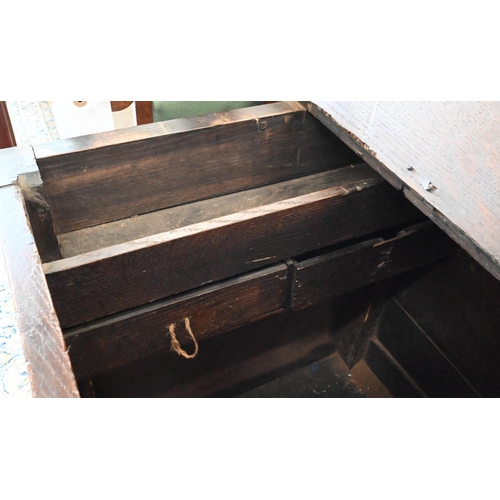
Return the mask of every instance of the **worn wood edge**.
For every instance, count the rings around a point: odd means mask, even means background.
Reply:
[[[53,274],[93,263],[99,261],[142,250],[152,246],[160,245],[177,239],[186,238],[195,234],[259,218],[265,215],[290,210],[302,205],[320,202],[327,199],[346,196],[352,193],[382,184],[384,181],[377,176],[363,181],[356,181],[305,195],[250,209],[230,215],[217,218],[139,239],[133,241],[86,253],[81,255],[44,264],[43,268],[46,275]]]
[[[376,158],[376,153],[368,148],[368,146],[361,141],[353,134],[336,122],[336,121],[329,113],[314,102],[309,102],[307,110],[356,153],[361,158],[373,168],[398,190],[401,190],[404,184],[395,174]]]
[[[61,246],[54,228],[51,210],[45,195],[43,184],[38,171],[19,175],[17,184],[21,189],[28,214],[31,230],[35,239],[40,257],[43,263],[57,260],[62,258]]]
[[[338,137],[386,180],[397,189],[403,191],[405,197],[443,230],[472,257],[496,278],[500,281],[500,260],[483,248],[454,223],[403,181],[392,171],[376,158],[376,153],[354,135],[339,124],[329,113],[314,102],[309,102],[306,109]]]
[[[22,193],[18,186],[0,187],[0,199],[2,207],[11,208],[0,213],[0,235],[8,270],[19,326],[21,340],[27,364],[31,390],[33,397],[80,397],[59,323],[43,272],[41,261],[32,235]]]
[[[97,149],[114,147],[164,136],[169,136],[199,130],[208,129],[223,125],[263,119],[306,110],[302,105],[294,101],[285,101],[271,104],[260,105],[222,112],[214,113],[188,118],[182,118],[131,127],[105,132],[45,143],[33,146],[36,159],[46,161],[51,158],[87,152]]]
[[[427,216],[441,229],[445,232],[462,248],[475,260],[497,279],[500,280],[500,261],[485,250],[454,223],[417,194],[404,187],[403,190],[405,197]]]

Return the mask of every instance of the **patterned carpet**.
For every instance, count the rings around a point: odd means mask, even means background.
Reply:
[[[60,139],[49,101],[7,101],[7,106],[17,144],[18,145],[38,144]]]
[[[7,397],[29,397],[31,393],[28,376],[26,360],[24,355],[19,332],[17,315],[15,309],[14,301],[12,296],[8,274],[2,247],[0,242],[0,398]]]

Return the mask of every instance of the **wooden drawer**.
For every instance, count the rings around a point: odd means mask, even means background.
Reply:
[[[91,377],[97,374],[149,356],[169,351],[171,347],[171,340],[168,328],[171,323],[175,325],[175,334],[182,348],[192,353],[194,349],[193,342],[185,329],[184,318],[189,318],[192,331],[197,341],[225,332],[263,318],[284,309],[288,291],[287,266],[281,263],[249,274],[195,290],[172,299],[157,302],[153,305],[146,306],[77,328],[66,331],[65,340],[70,351],[74,372],[77,378]]]
[[[395,237],[384,239],[379,237],[311,258],[294,262],[292,305],[296,311],[329,298],[338,296],[370,284],[438,260],[451,254],[456,251],[456,245],[446,234],[429,221],[400,230]]]

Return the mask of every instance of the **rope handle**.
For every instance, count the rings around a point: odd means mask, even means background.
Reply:
[[[175,334],[175,323],[171,323],[168,327],[169,332],[171,340],[171,350],[175,352],[179,355],[187,359],[191,359],[195,358],[199,350],[197,341],[191,329],[189,317],[185,317],[183,321],[185,326],[186,330],[190,336],[194,343],[195,347],[194,353],[190,355],[185,352],[182,348]]]

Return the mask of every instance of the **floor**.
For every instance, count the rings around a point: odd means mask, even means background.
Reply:
[[[288,374],[257,387],[238,396],[240,398],[361,398],[370,397],[370,390],[365,388],[364,384],[359,382],[344,363],[338,353],[329,356]]]

